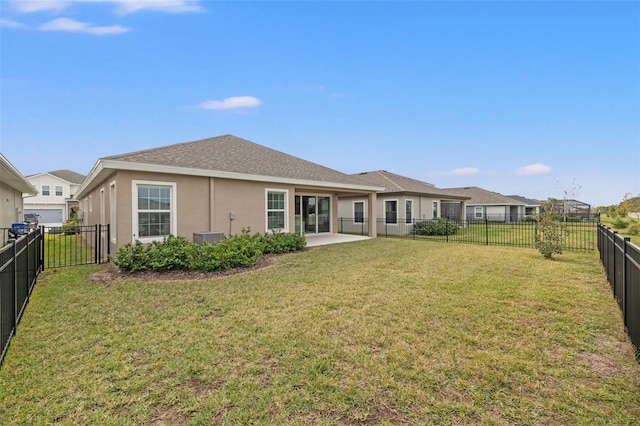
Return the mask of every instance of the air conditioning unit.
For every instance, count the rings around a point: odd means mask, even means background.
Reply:
[[[216,232],[210,231],[208,232],[197,232],[193,234],[193,240],[196,244],[201,245],[206,241],[211,244],[214,244],[225,239],[225,234],[222,232]]]

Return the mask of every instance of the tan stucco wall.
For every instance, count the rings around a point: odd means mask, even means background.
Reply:
[[[22,217],[23,209],[23,202],[22,193],[16,191],[12,188],[0,182],[0,228],[10,228],[13,223],[20,222],[24,219]]]

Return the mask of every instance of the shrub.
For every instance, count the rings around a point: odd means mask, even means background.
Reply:
[[[194,269],[210,271],[211,270],[227,270],[238,267],[245,267],[254,265],[263,252],[261,241],[257,238],[246,235],[229,237],[213,245],[209,243],[204,242],[198,253],[197,259],[193,265]]]
[[[562,254],[562,247],[564,238],[568,235],[568,231],[562,222],[558,221],[553,213],[551,208],[543,208],[543,212],[534,217],[537,223],[534,246],[546,259],[551,259],[554,254]],[[549,205],[550,202],[543,202],[543,206]]]
[[[80,232],[80,228],[78,223],[77,216],[73,218],[73,220],[65,224],[61,227],[61,232],[67,234],[75,234]]]
[[[612,224],[613,227],[617,229],[624,229],[628,227],[629,223],[620,217],[618,215],[617,217],[613,219]]]
[[[303,234],[285,233],[274,231],[271,233],[266,233],[263,235],[257,235],[263,247],[263,253],[267,254],[270,253],[283,253],[295,251],[303,249],[306,245],[306,240]]]
[[[436,220],[432,220],[421,222],[416,222],[413,228],[413,232],[419,235],[454,235],[460,230],[460,226],[454,221],[441,217]]]
[[[150,266],[148,253],[143,244],[137,239],[134,244],[128,243],[120,247],[114,260],[115,265],[127,271],[135,272],[148,270]]]
[[[170,235],[161,242],[155,242],[150,245],[147,250],[148,251],[149,269],[156,271],[189,269],[198,249],[196,244],[189,241],[184,237]]]

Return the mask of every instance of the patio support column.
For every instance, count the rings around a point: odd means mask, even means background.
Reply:
[[[368,223],[368,236],[372,238],[377,238],[377,195],[374,191],[368,195],[368,207],[367,211]]]

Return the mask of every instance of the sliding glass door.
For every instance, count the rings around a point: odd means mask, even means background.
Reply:
[[[296,233],[321,233],[330,232],[331,213],[330,197],[326,196],[317,196],[295,195],[295,213],[296,225],[295,229]]]

